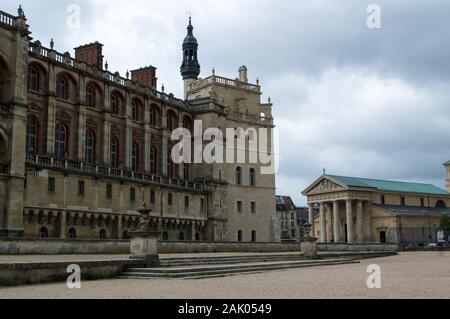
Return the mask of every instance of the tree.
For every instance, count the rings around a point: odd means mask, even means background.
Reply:
[[[445,214],[446,215],[442,215],[440,219],[440,230],[444,232],[444,238],[447,242],[450,232],[450,216]]]

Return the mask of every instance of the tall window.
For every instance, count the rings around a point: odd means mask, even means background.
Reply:
[[[139,148],[137,144],[136,143],[132,143],[131,158],[132,169],[133,171],[137,171],[139,168]]]
[[[29,90],[38,91],[39,89],[39,78],[38,73],[35,67],[31,66],[29,66],[28,69],[28,88]]]
[[[66,157],[67,149],[67,131],[65,126],[59,123],[56,125],[55,134],[55,153],[56,157],[60,158],[64,158]]]
[[[176,122],[177,118],[173,111],[168,111],[167,114],[167,126],[168,130],[172,131],[176,126]]]
[[[116,137],[112,137],[111,139],[110,152],[110,158],[111,166],[116,167],[118,167],[119,163],[119,145],[118,141]]]
[[[134,100],[133,98],[132,103],[131,111],[132,113],[132,120],[135,121],[139,121],[139,108],[138,103],[135,98]]]
[[[65,101],[68,97],[67,83],[65,79],[62,77],[57,78],[56,89],[57,97],[60,99],[64,99]]]
[[[240,230],[239,229],[237,236],[237,238],[238,242],[242,242],[243,240],[243,232]]]
[[[236,170],[236,184],[238,185],[242,185],[242,169],[241,167],[237,167]]]
[[[33,154],[37,152],[37,144],[38,126],[36,118],[29,116],[27,120],[27,126],[26,145],[26,149],[28,153],[33,153]]]
[[[252,233],[252,242],[256,242],[257,240],[256,231],[253,230]]]
[[[87,86],[86,91],[86,105],[90,107],[95,107],[95,92],[92,86]]]
[[[150,172],[152,175],[156,175],[156,171],[157,157],[156,147],[155,146],[151,146],[150,151]]]
[[[93,163],[95,159],[95,137],[94,133],[90,130],[87,130],[86,132],[85,143],[85,161],[89,163]]]
[[[158,111],[155,106],[152,105],[150,108],[150,125],[156,127],[158,123],[157,124]]]
[[[171,155],[171,151],[170,149],[167,153],[167,171],[168,175],[170,178],[174,178],[175,176],[175,166],[172,160]]]
[[[256,173],[254,168],[251,168],[249,172],[250,182],[250,186],[255,186],[256,184]]]
[[[119,115],[119,99],[116,94],[112,94],[111,97],[111,113],[114,115]]]
[[[39,231],[39,237],[42,238],[47,238],[49,237],[49,233],[47,228],[46,227],[42,227]]]

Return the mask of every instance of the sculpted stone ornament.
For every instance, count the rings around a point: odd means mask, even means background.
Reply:
[[[144,203],[142,208],[138,209],[137,211],[140,215],[139,220],[139,224],[136,230],[129,233],[130,239],[130,259],[137,259],[145,261],[147,266],[155,266],[159,265],[158,246],[158,241],[159,233],[152,230],[150,224],[151,219],[150,215],[152,211],[149,207],[148,209],[145,203]]]
[[[313,258],[317,258],[317,250],[316,246],[317,238],[314,238],[313,234],[312,233],[312,225],[310,224],[305,224],[304,227],[305,231],[305,235],[304,237],[300,239],[300,247],[305,257]]]
[[[312,191],[312,192],[316,192],[329,191],[338,189],[342,188],[340,186],[328,180],[325,179],[317,185]]]

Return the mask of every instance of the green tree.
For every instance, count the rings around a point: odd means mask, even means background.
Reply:
[[[440,230],[444,232],[444,238],[447,242],[450,232],[450,216],[445,214],[446,215],[442,215],[440,219]]]

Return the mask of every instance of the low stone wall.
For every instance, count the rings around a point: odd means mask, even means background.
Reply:
[[[7,255],[72,255],[95,254],[126,255],[130,253],[130,246],[129,241],[87,240],[69,240],[47,239],[0,239],[0,254]],[[216,243],[194,242],[158,242],[158,250],[160,254],[179,253],[213,253],[240,252],[261,253],[284,252],[291,252],[300,251],[300,244],[264,243],[230,243],[226,242]]]
[[[73,262],[51,262],[47,263],[16,263],[0,264],[0,286],[16,286],[20,285],[44,283],[55,282],[65,282],[70,274],[67,271],[68,266],[75,263]],[[81,269],[81,280],[92,280],[112,278],[117,276],[129,267],[145,267],[147,265],[141,261],[125,260],[116,260],[112,261],[101,261],[75,262]]]
[[[188,242],[159,242],[159,253],[163,254],[174,253],[222,253],[233,252],[238,253],[242,252],[257,253],[295,252],[300,250],[300,244],[264,243],[210,243]]]
[[[395,244],[317,244],[317,251],[322,252],[328,252],[326,251],[333,252],[399,252],[399,246]]]
[[[26,239],[0,239],[0,254],[7,255],[51,255],[102,254],[125,254],[123,255],[129,254],[130,248],[129,241],[123,240],[125,241],[89,240],[70,240],[48,239],[38,239],[34,238]]]

